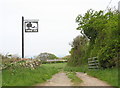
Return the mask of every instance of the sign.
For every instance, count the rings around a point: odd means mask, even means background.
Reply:
[[[23,15],[22,18],[22,58],[24,58],[24,31],[27,32],[38,32],[38,21],[40,20],[36,19],[24,19]]]
[[[38,32],[38,21],[40,20],[36,19],[26,19],[24,20],[25,26],[25,32]]]

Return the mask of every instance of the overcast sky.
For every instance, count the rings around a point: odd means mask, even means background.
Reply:
[[[0,53],[5,54],[9,52],[11,54],[19,54],[17,55],[21,56],[21,50],[22,44],[21,46],[22,41],[21,37],[22,31],[22,16],[24,16],[26,20],[27,19],[39,19],[39,32],[37,33],[25,33],[25,55],[26,57],[30,57],[36,55],[43,52],[47,52],[55,54],[57,56],[61,57],[69,54],[71,47],[69,44],[77,35],[80,35],[80,31],[75,29],[77,28],[77,23],[75,23],[75,18],[76,18],[78,14],[84,14],[88,9],[101,10],[105,10],[110,1],[111,0],[0,0]],[[112,0],[111,5],[110,3],[109,7],[118,7],[118,1],[120,0]]]

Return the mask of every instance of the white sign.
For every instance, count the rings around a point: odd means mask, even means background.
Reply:
[[[28,19],[24,20],[25,26],[25,32],[38,32],[38,21],[40,20],[36,19],[29,19],[27,20]]]

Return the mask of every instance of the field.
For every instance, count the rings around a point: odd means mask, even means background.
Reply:
[[[67,63],[58,63],[54,64],[43,64],[39,67],[36,68],[38,69],[30,70],[32,69],[17,67],[18,68],[13,67],[15,68],[11,68],[4,70],[3,71],[3,84],[1,85],[6,86],[29,86],[34,85],[38,83],[42,83],[51,78],[52,76],[53,75],[59,72],[59,71],[63,71],[67,73],[68,77],[72,79],[74,83],[75,82],[80,82],[82,81],[77,79],[79,78],[76,78],[75,73],[76,72],[83,72],[87,73],[87,74],[95,77],[102,80],[107,82],[109,84],[113,86],[118,86],[118,69],[114,68],[110,69],[104,69],[106,70],[101,69],[97,70],[89,70],[88,71],[87,66],[79,67],[73,67],[67,66]]]

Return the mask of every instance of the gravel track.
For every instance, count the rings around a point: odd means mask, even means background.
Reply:
[[[84,73],[80,72],[76,72],[76,76],[78,76],[83,82],[79,84],[75,85],[71,82],[71,80],[67,77],[66,73],[62,72],[60,72],[54,75],[53,76],[51,79],[44,83],[35,85],[36,86],[74,86],[72,85],[77,86],[108,86],[110,88],[114,88],[112,87],[105,82],[102,81],[96,78],[90,76]]]

